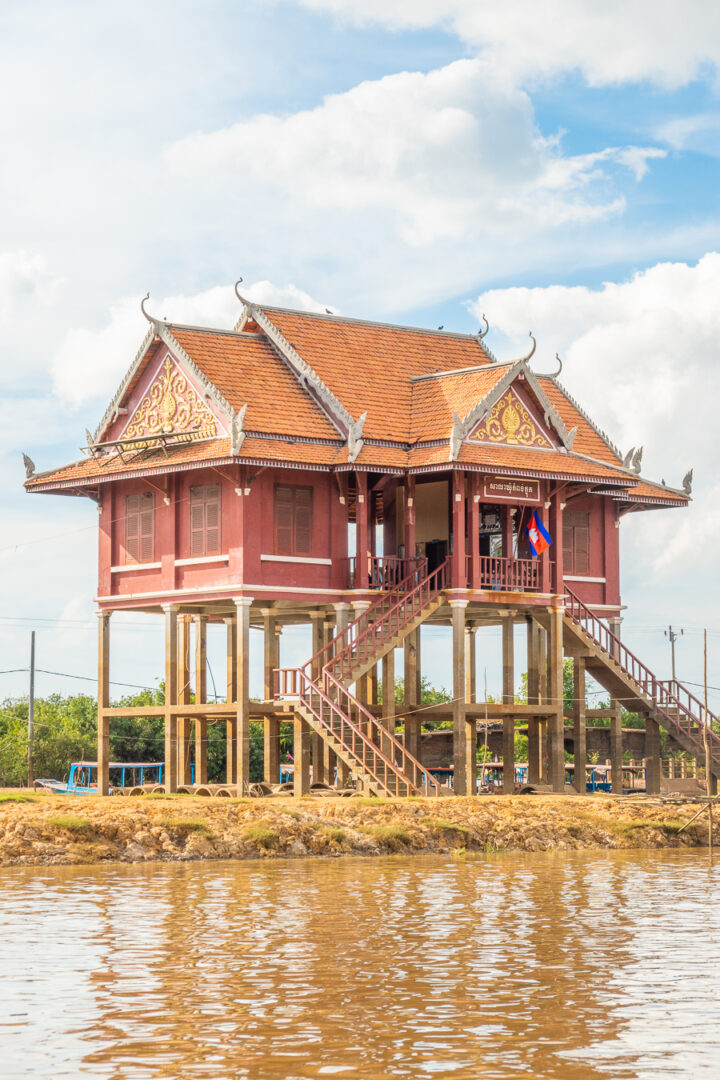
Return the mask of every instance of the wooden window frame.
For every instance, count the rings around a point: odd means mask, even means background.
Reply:
[[[222,554],[222,488],[220,483],[215,484],[191,485],[189,493],[189,549],[190,557],[204,557]]]
[[[154,561],[155,547],[155,495],[151,492],[142,492],[126,496],[124,507],[124,544],[125,564],[141,565]]]
[[[273,513],[273,547],[276,555],[290,558],[301,557],[311,557],[313,552],[314,488],[310,485],[295,485],[277,482],[274,486]]]

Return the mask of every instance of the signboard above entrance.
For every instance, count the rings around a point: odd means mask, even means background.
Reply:
[[[540,481],[501,477],[489,477],[484,480],[482,498],[490,502],[503,501],[518,503],[540,503]]]

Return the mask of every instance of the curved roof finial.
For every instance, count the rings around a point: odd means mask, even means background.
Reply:
[[[523,357],[513,362],[515,363],[525,363],[529,361],[532,357],[536,349],[536,340],[531,330],[528,335],[531,339],[533,344],[529,352]]]
[[[558,368],[556,372],[552,374],[551,378],[555,378],[559,377],[563,369],[563,361],[556,352],[555,357],[558,362]]]
[[[485,337],[489,329],[489,324],[487,319],[484,313],[482,315],[482,319],[485,325],[485,331],[478,331],[477,335],[480,341]]]
[[[153,326],[157,321],[147,311],[145,307],[146,302],[150,297],[149,291],[142,300],[140,304],[142,313],[147,321]]]
[[[235,282],[234,289],[237,298],[242,305],[247,306],[248,302],[240,293],[238,287],[244,280],[242,276]]]

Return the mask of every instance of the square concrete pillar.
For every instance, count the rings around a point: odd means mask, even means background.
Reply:
[[[653,716],[647,715],[646,720],[645,739],[646,761],[646,793],[654,795],[660,793],[661,787],[660,729],[658,724]]]
[[[270,784],[278,784],[280,777],[280,721],[270,717],[266,717],[264,723],[264,782]]]
[[[586,674],[585,659],[579,657],[574,659],[573,699],[573,735],[574,757],[574,785],[577,792],[581,794],[586,794],[587,741],[586,736]]]
[[[611,766],[611,790],[613,794],[622,794],[623,788],[622,770],[623,758],[622,707],[619,701],[612,701],[611,706],[612,715],[611,720],[610,740]],[[659,790],[659,778],[658,780],[658,792]]]
[[[382,688],[382,724],[393,736],[395,733],[395,653],[393,649],[382,658],[382,674],[381,678]]]
[[[98,749],[98,795],[109,795],[109,750],[110,721],[104,710],[110,706],[110,612],[100,612],[98,618],[98,729],[97,735]]]
[[[163,607],[165,615],[165,778],[165,792],[176,793],[178,784],[177,761],[177,721],[170,708],[177,704],[177,662],[178,640],[178,608],[173,605],[167,605]]]
[[[236,683],[237,689],[236,712],[236,758],[235,779],[239,796],[247,793],[249,786],[249,741],[250,719],[249,684],[249,641],[251,597],[235,598],[236,616]]]
[[[237,702],[237,618],[235,615],[225,619],[226,627],[226,699],[229,705]],[[233,785],[237,783],[237,733],[236,718],[226,721],[226,784]]]
[[[421,753],[420,746],[421,722],[420,715],[417,710],[421,703],[421,670],[420,629],[418,628],[405,638],[404,645],[404,708],[407,712],[403,719],[405,732],[404,739],[405,749],[418,761]]]
[[[298,797],[308,794],[310,789],[310,737],[311,731],[309,726],[301,717],[296,714],[294,720],[294,743],[293,747],[294,769],[294,796]]]
[[[502,628],[503,697],[503,704],[513,706],[515,693],[514,627],[513,616],[508,616],[503,619]],[[514,743],[515,725],[513,716],[503,716],[503,793],[513,795],[515,790],[515,748]]]
[[[554,710],[548,721],[548,739],[550,783],[554,792],[564,793],[565,778],[564,759],[563,644],[563,609],[559,604],[550,608],[550,631],[548,637],[548,690],[549,704]]]
[[[466,655],[465,659],[466,677],[466,702],[473,704],[477,702],[477,673],[476,666],[477,662],[476,651],[477,626],[467,626],[465,633],[465,643]]]
[[[207,616],[201,616],[195,620],[195,699],[197,704],[207,704]],[[208,780],[207,763],[207,720],[203,718],[196,718],[195,723],[195,784],[207,784]]]
[[[453,677],[453,747],[454,769],[454,790],[457,795],[474,795],[476,791],[475,777],[476,773],[476,738],[474,721],[468,726],[466,714],[465,625],[466,600],[454,599],[449,601],[452,615]],[[471,727],[471,734],[466,728]]]
[[[190,616],[183,614],[178,617],[177,703],[181,705],[190,703],[191,694],[190,677]],[[179,784],[187,785],[191,784],[191,730],[192,722],[189,717],[177,717],[178,779]]]

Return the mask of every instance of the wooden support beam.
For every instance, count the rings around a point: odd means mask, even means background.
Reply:
[[[98,795],[109,795],[109,769],[110,751],[109,746],[110,724],[110,716],[107,711],[110,701],[110,612],[100,612],[98,618],[98,730],[97,734],[98,774]]]
[[[466,540],[465,531],[466,527],[465,510],[466,493],[465,472],[455,469],[452,473],[451,496],[452,500],[451,507],[452,542],[451,584],[454,589],[463,589],[467,587],[466,557]]]
[[[613,701],[610,731],[611,788],[612,794],[622,794],[623,788],[622,772],[623,754],[622,707],[619,701]]]
[[[165,614],[165,785],[166,793],[173,793],[177,791],[178,784],[177,761],[177,717],[171,708],[177,705],[177,660],[178,638],[178,608],[173,605],[165,605],[163,609]]]
[[[382,725],[394,736],[396,723],[395,698],[395,653],[393,649],[382,658]]]
[[[249,788],[250,722],[249,677],[250,662],[249,651],[250,612],[252,601],[251,597],[235,598],[236,616],[236,684],[237,688],[236,711],[236,754],[235,781],[237,785],[238,795],[247,794]]]
[[[369,509],[367,473],[358,471],[356,475],[356,546],[355,589],[367,589],[369,580],[370,535],[369,530]]]
[[[199,616],[195,621],[195,693],[196,705],[201,705],[207,703],[207,616]],[[207,734],[207,721],[203,718],[196,718],[195,723],[195,784],[208,784]]]
[[[548,644],[548,683],[549,703],[554,710],[548,722],[549,780],[554,792],[563,793],[565,781],[564,756],[563,687],[563,611],[558,597],[558,603],[550,609],[550,628]]]
[[[513,616],[508,616],[503,620],[502,633],[503,693],[503,705],[514,705],[515,689],[514,628]],[[515,788],[515,752],[514,741],[515,719],[514,714],[505,716],[503,720],[503,794],[508,795],[514,794]]]
[[[550,532],[553,539],[552,551],[553,555],[551,586],[554,593],[559,595],[564,592],[563,549],[563,511],[564,505],[562,501],[563,496],[562,492],[556,492],[551,496],[550,519]]]
[[[576,791],[580,794],[586,794],[586,776],[587,754],[586,727],[586,674],[584,658],[575,658],[573,664],[574,675],[573,682],[573,735],[574,757],[574,784]]]
[[[405,556],[408,560],[414,558],[416,553],[416,526],[415,503],[415,478],[412,476],[407,476],[405,482],[404,527],[404,538]]]
[[[481,586],[480,555],[480,475],[476,473],[469,474],[468,515],[468,552],[470,556],[470,587],[478,590]]]

